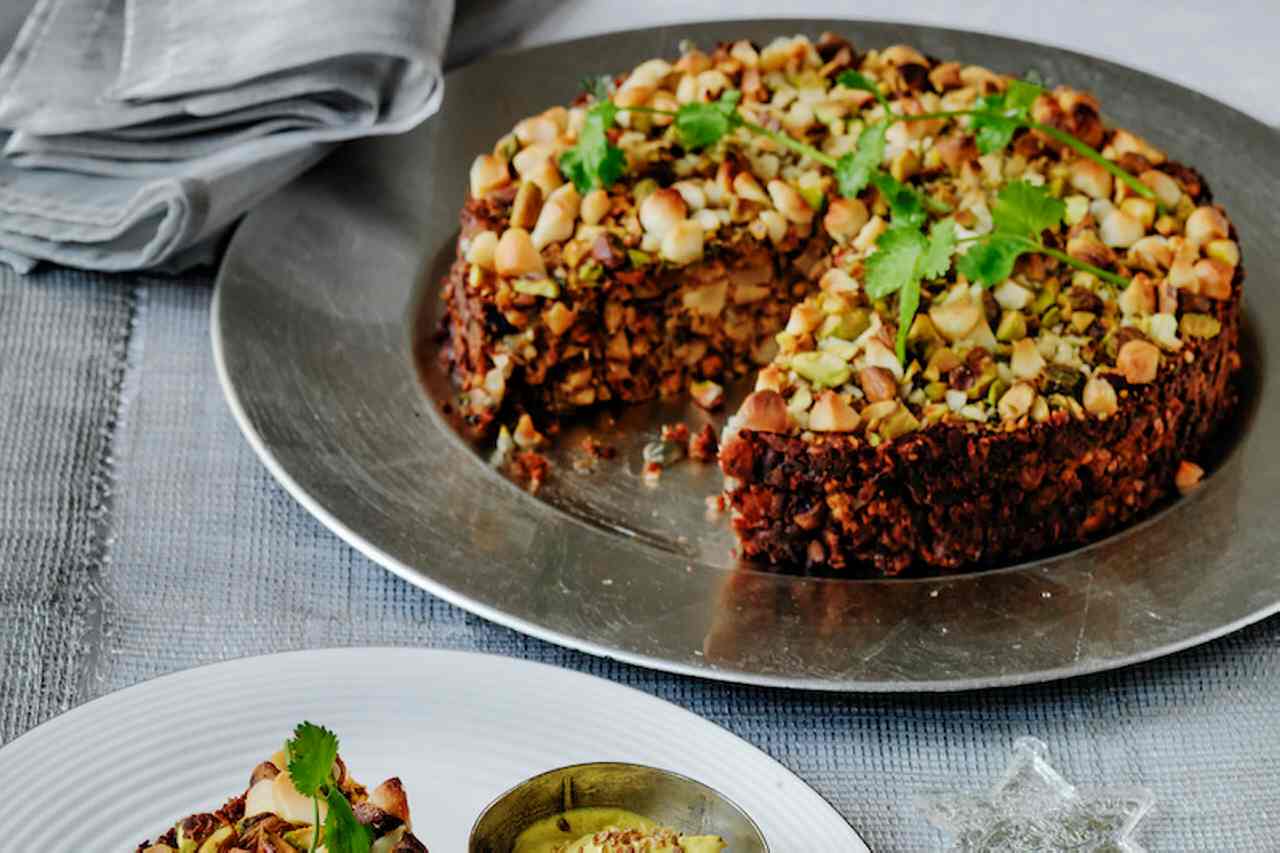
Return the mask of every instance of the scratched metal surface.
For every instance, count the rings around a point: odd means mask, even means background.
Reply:
[[[1275,387],[1280,296],[1269,285],[1280,268],[1280,215],[1268,196],[1280,182],[1275,131],[1202,95],[1101,60],[1012,40],[924,27],[847,22],[760,21],[662,28],[622,33],[500,56],[450,74],[442,113],[411,135],[351,145],[250,216],[234,239],[214,298],[213,337],[221,378],[241,426],[262,459],[295,497],[339,535],[393,572],[477,614],[551,641],[661,669],[752,683],[852,691],[950,690],[1050,680],[1145,660],[1219,636],[1280,609],[1275,500],[1279,492],[1280,395]],[[1035,67],[1050,84],[1066,80],[1099,93],[1110,117],[1203,170],[1238,226],[1250,276],[1247,303],[1252,369],[1245,409],[1224,443],[1223,459],[1200,490],[1130,530],[1086,549],[1016,567],[938,580],[892,581],[809,580],[770,575],[734,565],[726,523],[705,517],[704,500],[718,485],[714,468],[678,465],[652,490],[638,478],[641,448],[666,421],[704,417],[678,406],[639,406],[612,429],[601,423],[578,425],[560,443],[554,481],[535,498],[484,465],[484,452],[458,437],[438,410],[448,385],[438,370],[417,377],[411,347],[422,299],[430,316],[439,275],[452,248],[468,164],[521,116],[572,97],[581,76],[673,53],[680,39],[768,38],[779,32],[818,32],[838,28],[863,46],[908,41],[930,52],[1017,73]],[[586,430],[619,446],[619,459],[590,473],[573,470],[579,434]]]

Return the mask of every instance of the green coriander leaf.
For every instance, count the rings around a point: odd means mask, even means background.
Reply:
[[[865,288],[868,295],[876,299],[882,298],[905,287],[911,281],[918,281],[918,264],[928,249],[928,243],[924,235],[913,227],[893,227],[880,236],[876,244],[876,251],[867,257],[865,265]]]
[[[947,218],[934,222],[930,229],[928,249],[920,260],[918,270],[921,278],[929,279],[943,277],[950,268],[952,255],[956,246],[957,238],[954,219]]]
[[[618,180],[626,170],[626,161],[623,151],[609,143],[606,132],[615,122],[618,109],[611,101],[605,100],[594,105],[588,110],[584,125],[576,145],[561,154],[559,161],[560,168],[582,194],[598,187],[608,187]]]
[[[879,169],[884,157],[885,137],[889,123],[881,121],[864,128],[860,134],[855,151],[841,157],[837,163],[835,174],[840,195],[847,198],[855,198],[869,183],[873,174]]]
[[[877,84],[865,75],[853,70],[845,70],[838,75],[837,82],[849,89],[865,91],[872,93],[880,103],[888,110],[888,102]]]
[[[1004,93],[1005,111],[1021,118],[1029,117],[1030,109],[1038,97],[1045,92],[1044,88],[1033,81],[1027,80],[1011,79]]]
[[[972,116],[971,121],[977,147],[981,154],[989,154],[1005,149],[1020,125],[1018,119],[1005,116],[1005,99],[1003,95],[989,95],[979,98],[975,107],[980,113]]]
[[[990,235],[974,244],[967,252],[958,258],[956,265],[957,270],[969,279],[990,287],[1001,283],[1011,276],[1017,259],[1024,253],[1034,250],[1036,245],[1020,237],[998,233]]]
[[[997,231],[1028,237],[1038,241],[1043,230],[1059,225],[1065,216],[1066,208],[1065,203],[1050,194],[1047,189],[1019,180],[1008,184],[1000,190],[991,210],[993,222]]]
[[[885,172],[874,172],[871,177],[871,182],[884,197],[890,209],[892,225],[915,229],[923,225],[927,218],[926,202],[922,195],[915,189],[897,180]]]
[[[726,90],[717,102],[709,103],[693,102],[681,106],[677,112],[675,124],[682,146],[689,150],[697,150],[716,143],[743,121],[736,108],[742,96],[737,90]]]
[[[357,821],[346,797],[337,788],[329,788],[327,795],[328,810],[324,823],[323,831],[324,845],[328,853],[369,853],[374,839],[371,830]]]
[[[303,722],[295,728],[294,737],[286,743],[288,771],[296,789],[305,796],[316,797],[321,787],[328,783],[338,752],[338,739],[333,732],[308,722]]]
[[[979,98],[975,108],[985,114],[972,116],[972,124],[978,149],[983,155],[1002,150],[1010,143],[1017,130],[1029,121],[1031,106],[1044,90],[1034,83],[1015,79],[1009,82],[1004,92]]]
[[[894,292],[898,292],[899,308],[897,343],[897,357],[905,364],[907,336],[921,301],[921,278],[936,278],[946,274],[956,242],[954,220],[944,219],[933,224],[928,238],[913,227],[893,227],[877,240],[876,251],[866,259],[866,292],[873,298],[882,298]]]
[[[914,278],[903,286],[899,293],[899,310],[898,329],[896,339],[896,355],[901,364],[906,365],[906,347],[909,331],[919,306],[921,291],[919,278]]]

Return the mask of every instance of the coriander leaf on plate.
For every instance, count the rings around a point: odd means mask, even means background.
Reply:
[[[288,772],[298,792],[309,797],[316,797],[321,787],[328,783],[338,754],[338,739],[334,733],[323,727],[304,721],[295,728],[294,735],[287,743]]]
[[[921,293],[921,287],[919,278],[913,278],[903,286],[899,293],[899,308],[898,329],[896,339],[896,354],[900,363],[906,364],[906,345],[909,331],[919,306]]]
[[[1038,97],[1045,93],[1045,89],[1033,81],[1017,79],[1010,80],[1004,93],[1005,109],[1021,117],[1027,117],[1032,106]]]
[[[882,298],[903,288],[911,280],[918,280],[917,270],[920,261],[928,251],[928,242],[925,236],[913,227],[894,227],[885,232],[876,243],[876,251],[867,257],[865,264],[865,287],[867,294],[873,298]]]
[[[971,125],[979,152],[984,155],[1000,151],[1008,146],[1019,126],[1018,121],[1001,115],[1004,102],[1002,97],[997,95],[979,97],[976,108],[984,114],[974,114],[971,119]]]
[[[608,187],[618,180],[626,170],[626,160],[622,151],[609,142],[606,132],[614,123],[618,109],[611,101],[605,100],[594,105],[588,110],[584,125],[576,145],[561,154],[559,164],[561,171],[572,181],[579,192],[585,193],[597,187]]]
[[[977,146],[981,154],[987,154],[1002,150],[1010,143],[1017,130],[1029,120],[1029,112],[1036,99],[1044,90],[1035,84],[1015,79],[1010,81],[1004,93],[979,97],[976,107],[982,114],[973,115],[971,120]]]
[[[1034,249],[1035,245],[1024,238],[1010,235],[995,233],[977,242],[957,260],[956,269],[972,281],[976,281],[988,287],[996,285],[1008,279],[1012,274],[1017,258],[1023,254]]]
[[[716,143],[742,122],[736,109],[741,97],[740,91],[726,90],[717,101],[710,103],[693,102],[681,106],[677,112],[675,124],[682,145],[688,150],[696,150]]]
[[[885,137],[888,127],[887,122],[878,122],[867,127],[860,133],[855,151],[842,156],[837,163],[835,174],[840,195],[847,198],[855,198],[869,183],[873,174],[879,169],[883,159],[885,147]]]
[[[921,193],[912,187],[899,181],[886,172],[876,172],[871,175],[871,182],[884,197],[890,209],[893,226],[902,226],[914,229],[923,225],[927,218],[926,202]]]
[[[328,808],[323,827],[324,846],[328,853],[369,853],[373,842],[372,831],[358,822],[346,797],[337,788],[329,788],[326,799]]]
[[[918,269],[921,277],[926,279],[937,278],[946,274],[951,265],[951,258],[956,246],[957,238],[954,219],[947,218],[934,222],[930,229],[928,244],[928,248],[920,260]]]
[[[954,221],[948,218],[934,223],[927,238],[913,227],[893,227],[877,240],[876,251],[867,258],[865,266],[866,292],[873,298],[882,298],[894,292],[898,293],[898,328],[896,348],[899,361],[905,363],[907,336],[921,300],[921,279],[944,276],[949,269],[956,240]]]
[[[1025,181],[1019,180],[1008,184],[1000,190],[991,210],[993,222],[997,231],[1024,236],[1038,241],[1043,230],[1060,225],[1067,209],[1064,203],[1050,194],[1045,188],[1035,186]]]

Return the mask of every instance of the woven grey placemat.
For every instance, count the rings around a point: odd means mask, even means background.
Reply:
[[[0,741],[39,723],[81,699],[87,635],[95,633],[100,599],[99,572],[105,540],[105,507],[110,447],[133,313],[133,294],[126,287],[105,285],[93,276],[69,273],[35,276],[22,282],[0,265]]]
[[[744,688],[657,673],[565,650],[486,623],[408,585],[341,543],[276,485],[237,430],[217,385],[208,344],[208,280],[147,281],[133,290],[112,279],[54,273],[22,284],[0,274],[0,434],[6,489],[0,496],[0,653],[0,739],[12,737],[70,704],[194,664],[288,649],[350,644],[407,644],[486,651],[544,661],[604,676],[676,702],[748,739],[796,771],[845,814],[877,851],[935,849],[941,840],[909,803],[912,795],[934,788],[983,789],[999,776],[1014,737],[1030,733],[1048,742],[1052,762],[1072,781],[1148,785],[1158,800],[1139,837],[1152,850],[1275,849],[1280,832],[1280,798],[1274,769],[1280,762],[1280,621],[1274,620],[1180,655],[1124,671],[1035,688],[924,697],[847,697]],[[109,495],[108,525],[100,530],[87,520],[95,489]],[[105,619],[87,646],[75,641],[97,607]],[[121,374],[124,335],[128,336],[128,369]],[[109,448],[101,437],[117,421]]]

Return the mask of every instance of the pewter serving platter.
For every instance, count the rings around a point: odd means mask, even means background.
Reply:
[[[498,56],[450,74],[442,112],[410,135],[351,144],[247,217],[231,245],[215,295],[212,341],[227,397],[251,444],[285,487],[334,532],[402,578],[493,621],[563,645],[669,671],[750,683],[851,691],[951,690],[1049,680],[1145,661],[1222,635],[1280,610],[1280,446],[1280,390],[1275,388],[1280,335],[1280,205],[1280,137],[1254,119],[1174,84],[1087,56],[1012,40],[931,28],[838,21],[758,21],[645,29]],[[1050,85],[1066,81],[1099,94],[1109,120],[1133,129],[1203,172],[1238,226],[1247,279],[1244,400],[1201,487],[1140,524],[1087,548],[1016,566],[935,580],[816,580],[766,574],[735,563],[727,518],[707,518],[705,500],[721,483],[714,465],[677,464],[652,488],[640,476],[642,449],[665,423],[681,420],[696,428],[708,416],[689,406],[655,404],[573,425],[558,440],[549,483],[533,496],[485,464],[488,451],[460,437],[443,411],[450,388],[423,332],[436,320],[438,281],[451,259],[470,161],[523,116],[572,99],[583,75],[627,69],[646,58],[676,54],[678,41],[754,38],[836,30],[863,47],[908,42],[929,53],[1020,74],[1034,67]],[[587,470],[578,443],[589,433],[617,447],[618,457]],[[429,363],[419,376],[414,346],[424,339]]]

